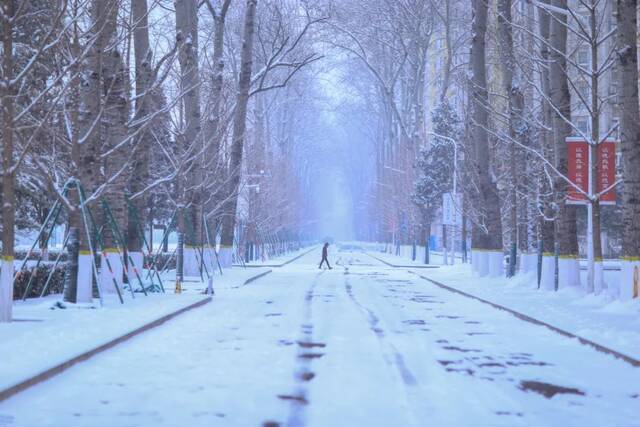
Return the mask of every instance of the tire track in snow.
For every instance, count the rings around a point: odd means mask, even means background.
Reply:
[[[384,330],[380,326],[380,320],[373,310],[361,303],[355,296],[349,277],[349,269],[346,265],[342,265],[345,270],[345,290],[349,298],[366,316],[370,329],[377,337],[383,350],[383,357],[390,366],[394,366],[397,370],[405,386],[413,387],[418,385],[418,382],[413,374],[407,366],[404,360],[404,356],[390,341],[386,339]]]

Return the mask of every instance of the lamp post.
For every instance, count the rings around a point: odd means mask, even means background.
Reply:
[[[395,235],[396,231],[396,227],[394,225],[393,233],[394,236],[392,240],[395,242],[395,247],[396,255],[401,255],[401,247],[406,233],[403,227],[404,223],[401,219],[399,222],[400,229],[398,230],[399,237],[396,239]],[[406,171],[392,167],[388,165],[383,165],[383,169],[389,170],[398,174],[402,175],[406,175]],[[389,187],[393,189],[393,187],[385,184],[379,184],[381,185]],[[395,199],[395,194],[393,196]]]
[[[454,151],[454,155],[453,164],[454,162],[452,181],[452,199],[455,212],[457,209],[456,205],[457,199],[457,171],[458,149],[458,144],[456,140],[450,137],[435,133],[436,132],[427,132],[427,134],[437,137],[453,145]],[[455,264],[455,231],[457,215],[454,213],[451,224],[453,231],[451,240],[452,250],[452,264]],[[447,248],[444,246],[444,262],[447,266]],[[446,225],[443,223],[443,240],[446,241]]]

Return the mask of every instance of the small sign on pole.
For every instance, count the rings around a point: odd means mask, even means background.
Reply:
[[[442,211],[443,217],[442,221],[443,225],[462,225],[461,202],[461,195],[457,193],[455,199],[452,193],[444,193],[443,196]]]

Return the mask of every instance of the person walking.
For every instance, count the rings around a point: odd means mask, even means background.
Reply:
[[[323,247],[322,252],[322,259],[319,266],[319,269],[321,269],[324,262],[326,262],[327,265],[329,269],[333,269],[332,268],[329,263],[328,258],[328,248],[329,244],[330,243],[326,242]]]

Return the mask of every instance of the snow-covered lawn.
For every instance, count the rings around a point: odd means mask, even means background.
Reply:
[[[403,269],[391,268],[358,251],[331,251],[334,270],[317,270],[318,254],[313,252],[259,280],[241,288],[221,287],[211,303],[184,315],[96,357],[47,382],[0,404],[0,419],[11,427],[24,426],[285,426],[639,426],[640,370],[619,360],[479,302],[439,288]]]
[[[99,300],[95,299],[94,304],[77,306],[65,304],[60,307],[61,295],[53,295],[40,299],[29,299],[25,302],[16,302],[14,308],[14,323],[0,323],[0,352],[2,359],[0,366],[0,391],[56,365],[138,328],[159,318],[206,298],[201,292],[207,287],[196,278],[183,284],[183,293],[178,295],[174,294],[175,284],[168,273],[164,279],[165,293],[150,293],[147,297],[138,292],[133,300],[128,292],[123,293],[126,303],[120,304],[115,295],[106,295],[104,307],[100,308]],[[234,268],[214,277],[214,290],[241,286],[246,280],[270,270],[266,269],[248,269]]]

